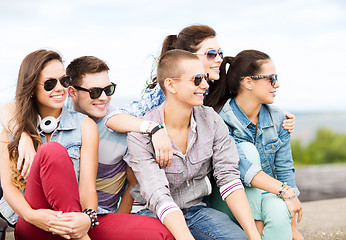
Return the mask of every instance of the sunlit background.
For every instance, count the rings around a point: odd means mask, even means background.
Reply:
[[[83,55],[94,55],[106,61],[110,67],[111,80],[118,84],[113,100],[113,104],[122,105],[140,97],[146,81],[150,76],[155,57],[157,57],[163,40],[168,34],[176,34],[183,28],[192,24],[207,24],[216,30],[218,39],[226,55],[234,56],[241,50],[254,49],[263,51],[270,55],[276,65],[280,85],[275,104],[297,115],[296,132],[292,135],[293,139],[301,139],[301,143],[304,147],[315,138],[317,128],[325,126],[339,133],[346,132],[346,83],[345,79],[346,59],[346,2],[339,0],[246,0],[242,1],[222,0],[200,0],[196,1],[177,0],[173,1],[155,0],[84,0],[32,1],[18,0],[8,1],[0,0],[0,105],[13,100],[17,75],[21,61],[29,53],[38,49],[45,48],[60,51],[65,61],[65,67],[72,60]],[[346,140],[339,140],[340,148],[345,150],[344,144]],[[336,158],[346,160],[346,153]],[[335,137],[329,141],[334,147],[338,145],[331,142]],[[334,154],[323,153],[330,157]],[[321,157],[328,162],[327,158]]]

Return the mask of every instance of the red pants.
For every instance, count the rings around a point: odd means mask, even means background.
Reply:
[[[66,212],[81,212],[80,202],[77,182],[72,162],[65,148],[57,142],[49,142],[40,147],[35,157],[27,183],[25,193],[25,197],[27,201],[33,209],[49,209]],[[89,230],[88,234],[91,239],[98,239],[102,240],[115,239],[133,240],[146,239],[174,239],[167,228],[157,219],[150,217],[127,214],[110,213],[106,215],[99,215],[98,218],[100,224],[96,227]],[[38,228],[19,217],[15,229],[15,239],[33,239],[37,240],[44,239],[65,239]]]

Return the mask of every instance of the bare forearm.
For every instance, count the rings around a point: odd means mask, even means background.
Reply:
[[[279,190],[281,189],[282,183],[283,182],[281,182],[262,171],[259,171],[252,180],[251,183],[252,186],[260,189],[274,194],[278,194]]]
[[[192,240],[194,239],[189,229],[186,224],[185,219],[181,211],[173,211],[166,216],[163,221],[164,224],[172,234],[176,240]]]
[[[115,115],[111,117],[110,117],[106,123],[106,126],[111,129],[118,132],[140,132],[140,126],[143,121],[142,119],[132,116],[126,113],[123,113]]]
[[[82,210],[87,209],[93,209],[96,211],[98,206],[98,202],[96,190],[80,190],[80,199]]]
[[[129,214],[131,212],[133,203],[133,199],[131,195],[130,194],[130,188],[127,188],[127,189],[124,193],[121,200],[119,207],[116,212],[118,213],[122,213]]]
[[[238,189],[233,192],[228,196],[225,199],[228,206],[242,227],[246,234],[249,240],[250,239],[261,239],[257,230],[255,224],[251,210],[250,206],[246,197],[245,192],[243,189]]]

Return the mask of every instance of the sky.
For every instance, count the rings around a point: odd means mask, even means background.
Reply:
[[[212,1],[200,0],[177,0],[173,1],[157,0],[81,0],[37,1],[16,0],[10,1],[0,0],[0,105],[13,100],[19,67],[24,57],[31,52],[42,48],[55,50],[62,54],[66,66],[75,58],[85,55],[95,56],[107,62],[111,69],[109,73],[111,80],[118,84],[112,103],[119,105],[140,98],[146,81],[150,76],[155,59],[158,55],[164,38],[170,34],[176,34],[185,27],[194,24],[207,24],[216,30],[218,40],[226,55],[233,56],[244,49],[254,49],[262,51],[270,55],[276,66],[280,84],[275,102],[281,109],[293,112],[326,111],[346,111],[346,77],[344,73],[346,68],[346,2],[341,0],[245,0],[241,1],[229,0],[216,0]]]

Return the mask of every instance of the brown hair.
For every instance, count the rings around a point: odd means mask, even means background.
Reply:
[[[41,72],[45,67],[47,63],[53,60],[59,60],[62,64],[62,59],[58,52],[46,50],[38,50],[27,55],[22,62],[19,71],[16,90],[15,101],[15,113],[14,118],[10,121],[16,124],[16,131],[13,135],[13,140],[8,144],[9,158],[11,162],[12,177],[12,181],[15,186],[22,190],[25,189],[26,180],[21,175],[21,170],[17,170],[18,154],[18,146],[22,131],[25,132],[31,136],[36,151],[42,143],[42,141],[37,130],[38,114],[38,110],[34,93]]]
[[[193,53],[197,52],[200,47],[199,46],[205,39],[210,38],[216,37],[216,33],[214,29],[206,25],[192,25],[187,27],[186,27],[180,31],[178,35],[168,35],[164,40],[161,51],[159,59],[169,50],[178,49],[185,50]],[[156,76],[147,82],[147,89],[153,89],[157,84],[157,80]]]
[[[182,70],[181,61],[186,60],[195,60],[199,61],[199,58],[195,55],[190,52],[183,50],[177,49],[172,50],[168,51],[162,55],[158,63],[157,72],[157,80],[160,85],[160,87],[165,94],[165,91],[164,82],[166,78],[177,78],[181,76],[182,72]]]
[[[74,86],[81,86],[82,82],[82,79],[86,74],[103,72],[104,71],[108,71],[109,69],[108,65],[103,61],[96,57],[92,56],[83,56],[73,60],[67,67],[66,70],[67,76],[68,74],[71,78],[71,85]]]
[[[240,87],[240,83],[244,77],[249,76],[255,75],[259,72],[261,67],[263,63],[264,63],[271,58],[268,55],[262,52],[255,50],[244,50],[239,53],[234,57],[225,57],[220,67],[220,79],[212,84],[209,89],[209,92],[204,101],[204,105],[209,106],[214,108],[217,112],[221,110],[223,106],[229,98],[234,98],[239,92]],[[230,65],[227,71],[226,67],[227,63]]]

